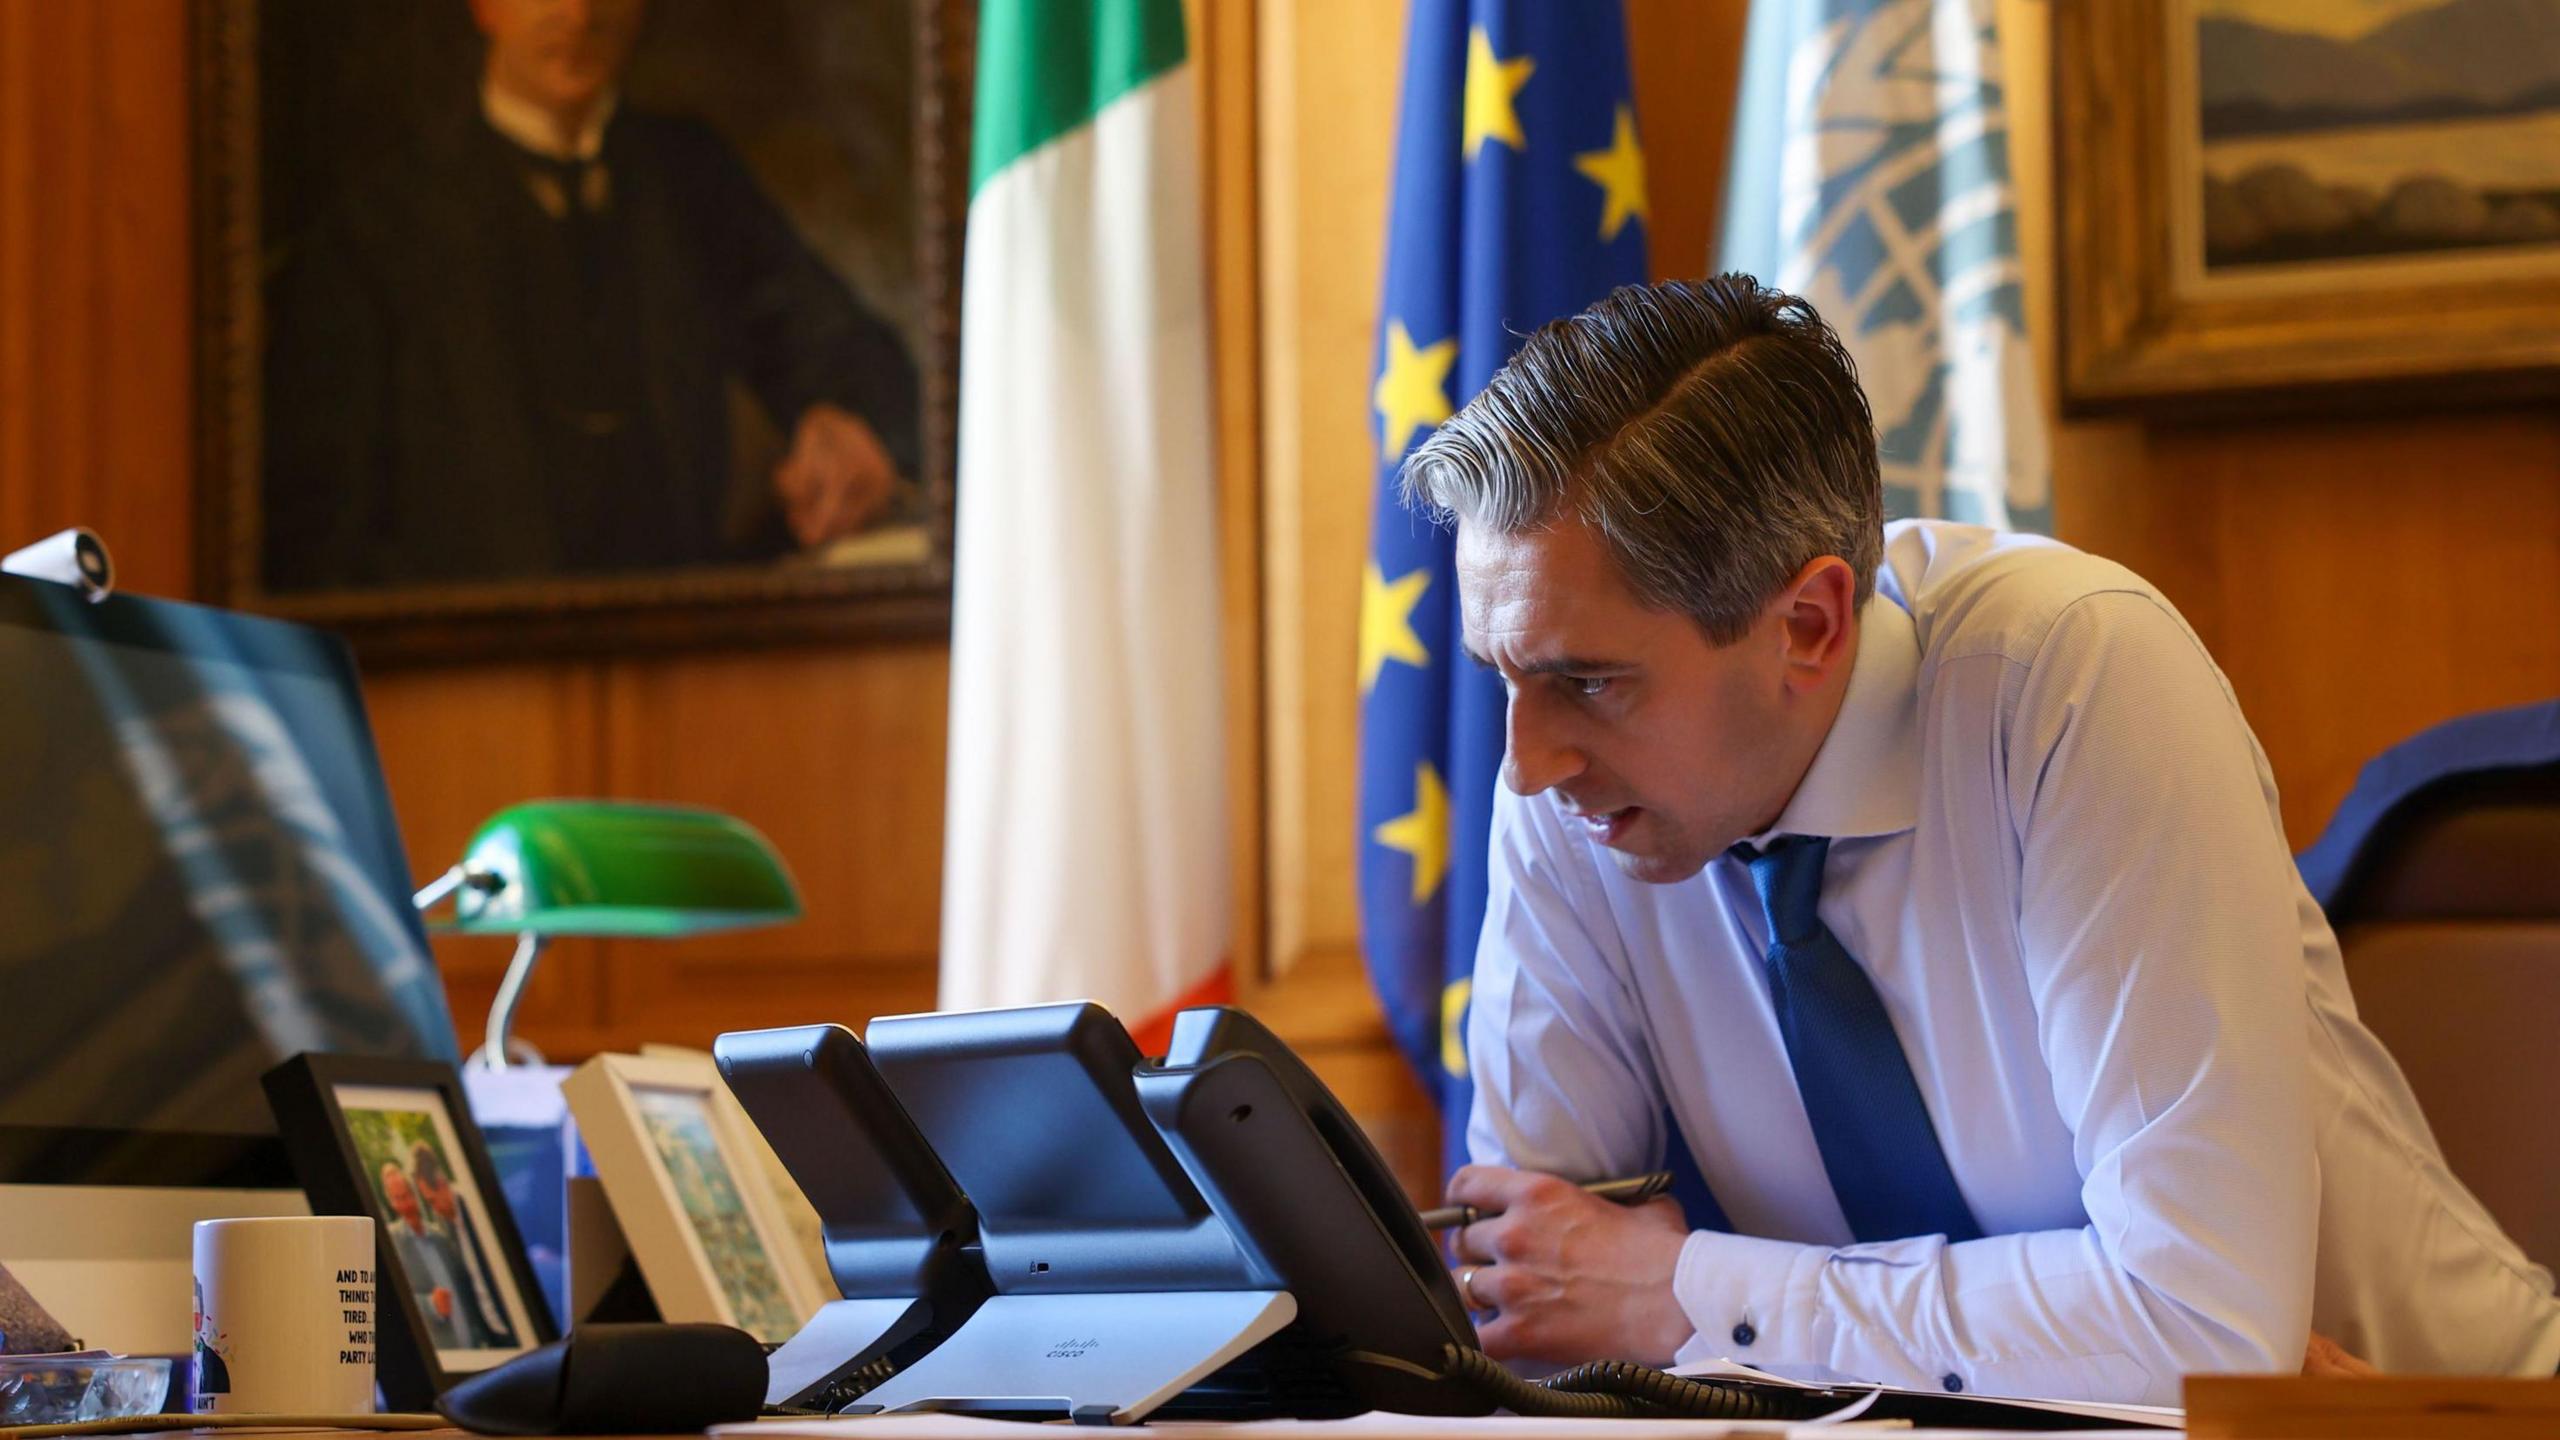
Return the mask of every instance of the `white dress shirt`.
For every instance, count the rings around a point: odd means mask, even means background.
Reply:
[[[536,155],[564,161],[595,160],[600,154],[603,135],[618,106],[618,91],[606,91],[583,122],[577,134],[564,141],[558,132],[552,114],[533,102],[484,81],[481,93],[482,116],[492,128],[520,147]]]
[[[1819,913],[1882,996],[1957,1182],[1986,1238],[1854,1244],[1828,1181],[1773,1014],[1763,963],[1766,923],[1745,867],[1728,856],[1676,885],[1632,881],[1544,796],[1499,795],[1467,1045],[1477,1091],[1468,1140],[1474,1158],[1586,1179],[1655,1169],[1667,1146],[1665,1103],[1738,1234],[1693,1233],[1672,1282],[1696,1334],[1679,1355],[1986,1393],[2175,1404],[2188,1371],[2297,1371],[2313,1327],[2386,1370],[2551,1375],[2560,1359],[2560,1299],[2447,1168],[2399,1069],[2357,1017],[2330,926],[2297,878],[2269,769],[2222,675],[2166,599],[2127,569],[2048,541],[1933,521],[1892,525],[1839,718],[1771,834],[1831,836]]]

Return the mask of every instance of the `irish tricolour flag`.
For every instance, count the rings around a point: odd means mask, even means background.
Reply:
[[[951,715],[940,1000],[947,1009],[1096,998],[1145,1036],[1177,1007],[1224,993],[1228,914],[1210,361],[1193,88],[1179,0],[986,0],[982,7],[963,299]]]

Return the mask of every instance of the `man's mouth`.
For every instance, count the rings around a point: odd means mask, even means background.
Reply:
[[[1604,845],[1612,845],[1625,834],[1642,812],[1640,807],[1630,806],[1606,811],[1577,811],[1574,816],[1586,829],[1591,838]]]

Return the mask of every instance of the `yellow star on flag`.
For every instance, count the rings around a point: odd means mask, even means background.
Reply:
[[[1454,1078],[1465,1079],[1468,1074],[1464,1027],[1464,1019],[1471,994],[1471,979],[1463,977],[1446,984],[1441,999],[1441,1059],[1445,1072]]]
[[[1381,417],[1383,459],[1395,461],[1416,429],[1438,425],[1453,413],[1445,387],[1456,357],[1457,343],[1455,337],[1418,349],[1402,321],[1391,321],[1384,365],[1373,391],[1373,403]]]
[[[1408,854],[1412,860],[1412,901],[1418,906],[1430,900],[1447,868],[1449,856],[1449,798],[1445,787],[1428,760],[1416,763],[1415,805],[1413,811],[1377,826],[1372,834],[1380,845]]]
[[[1643,155],[1637,140],[1632,110],[1624,104],[1617,108],[1613,144],[1607,149],[1576,154],[1574,168],[1602,187],[1606,199],[1600,234],[1604,242],[1613,240],[1630,218],[1649,218]]]
[[[1475,158],[1486,139],[1501,140],[1518,152],[1525,149],[1525,140],[1514,105],[1514,98],[1533,73],[1534,59],[1527,56],[1505,61],[1495,57],[1486,29],[1477,27],[1471,31],[1463,97],[1463,154],[1468,161]]]
[[[1365,567],[1360,620],[1359,685],[1363,695],[1371,689],[1386,660],[1395,660],[1420,668],[1429,664],[1428,651],[1412,627],[1411,616],[1430,581],[1429,569],[1417,569],[1389,583],[1374,560]]]

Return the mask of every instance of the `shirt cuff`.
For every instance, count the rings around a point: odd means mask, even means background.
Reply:
[[[1722,1357],[1761,1366],[1770,1361],[1805,1361],[1823,1355],[1827,1348],[1818,1334],[1817,1290],[1822,1267],[1833,1251],[1826,1247],[1697,1230],[1686,1240],[1673,1273],[1674,1296],[1694,1329],[1693,1337],[1676,1353],[1675,1364],[1686,1365]]]

